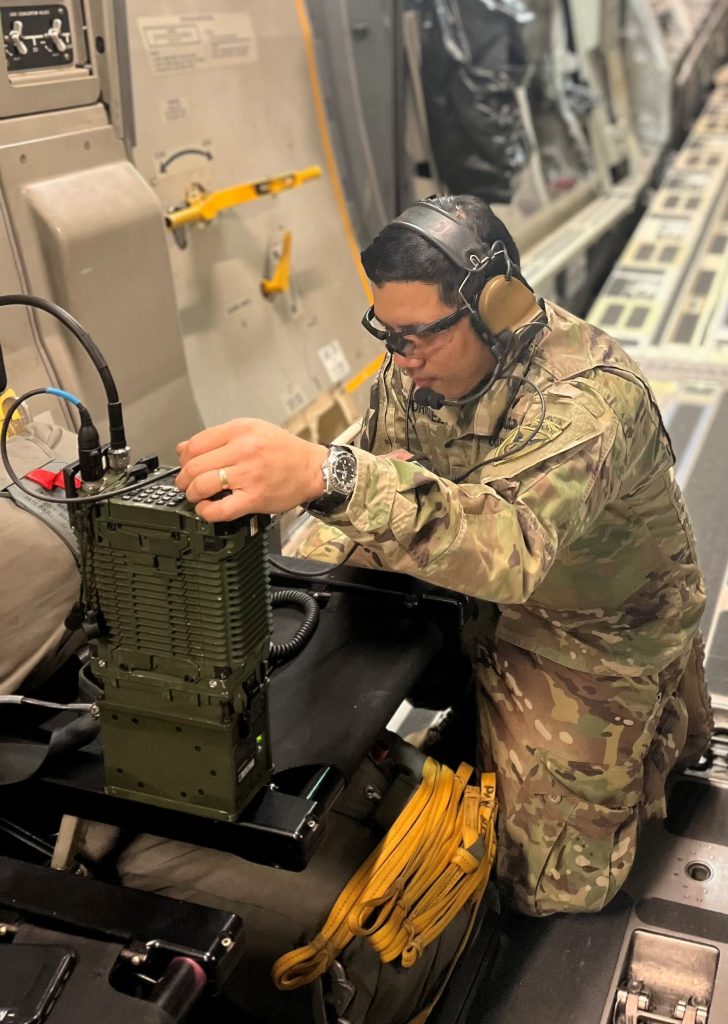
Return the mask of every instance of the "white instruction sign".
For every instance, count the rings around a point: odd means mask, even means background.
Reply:
[[[350,366],[339,340],[335,339],[318,349],[318,354],[320,359],[332,384],[338,384],[350,374]]]
[[[255,62],[258,58],[257,46],[250,16],[244,12],[209,13],[138,17],[137,22],[151,73],[157,75],[213,70]]]

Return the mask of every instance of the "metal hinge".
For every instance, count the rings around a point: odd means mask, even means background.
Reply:
[[[709,1004],[704,998],[695,996],[685,999],[678,999],[670,1016],[656,1012],[650,990],[639,981],[630,981],[628,985],[617,990],[612,1024],[677,1024],[707,1024]]]
[[[658,932],[636,929],[633,933],[617,990],[611,1024],[709,1024],[709,1010],[713,994],[719,954],[717,949],[704,943]]]

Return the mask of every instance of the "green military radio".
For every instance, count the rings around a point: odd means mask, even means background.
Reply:
[[[271,608],[266,539],[268,517],[251,515],[220,525],[204,522],[169,479],[175,469],[161,469],[155,456],[130,464],[121,404],[113,377],[101,350],[75,318],[54,303],[32,295],[0,295],[0,305],[26,305],[53,315],[83,347],[94,364],[106,393],[110,441],[103,447],[89,412],[77,397],[58,387],[38,387],[16,398],[0,421],[0,458],[17,489],[40,501],[66,505],[79,543],[82,615],[89,630],[92,674],[103,689],[98,701],[106,792],[130,799],[223,820],[234,820],[269,778],[271,768],[267,704],[267,672],[271,633]],[[8,460],[7,437],[12,416],[28,399],[50,394],[74,406],[78,417],[78,462],[64,471],[66,498],[36,495],[17,475]],[[7,384],[0,350],[0,393]]]
[[[104,687],[99,703],[106,790],[113,795],[232,821],[268,778],[271,765],[268,738],[266,667],[271,629],[265,517],[249,516],[230,523],[212,524],[201,520],[180,492],[156,469],[142,488],[71,508],[71,520],[79,540],[82,566],[82,600],[87,616],[95,617],[100,634],[91,643],[93,673]]]

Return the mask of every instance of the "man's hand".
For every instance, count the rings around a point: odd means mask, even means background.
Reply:
[[[280,513],[321,496],[324,489],[322,466],[327,454],[327,447],[306,441],[275,425],[258,419],[238,419],[204,430],[177,446],[181,470],[175,482],[196,507],[197,513],[208,521],[228,521],[250,513]],[[222,490],[226,479],[232,494],[215,501],[207,500]]]

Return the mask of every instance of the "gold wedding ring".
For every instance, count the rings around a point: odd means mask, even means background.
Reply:
[[[222,468],[218,470],[219,481],[222,490],[231,490],[226,468]]]

